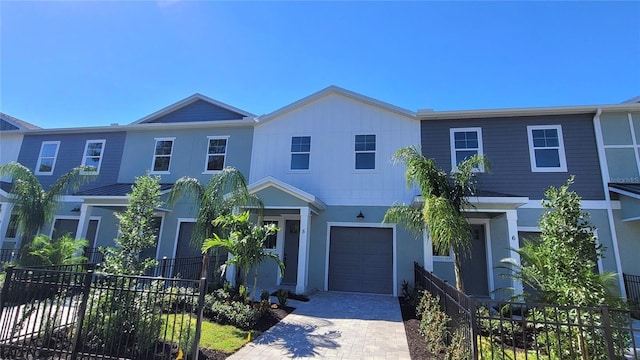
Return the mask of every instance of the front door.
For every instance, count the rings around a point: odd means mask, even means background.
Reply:
[[[285,225],[284,242],[284,257],[285,269],[284,276],[282,280],[282,284],[295,285],[297,281],[298,254],[299,246],[299,238],[300,220],[286,220]]]
[[[489,295],[488,282],[488,274],[487,269],[486,252],[485,229],[484,225],[471,225],[471,232],[470,255],[463,257],[462,266],[463,279],[466,293],[470,295],[485,297]]]

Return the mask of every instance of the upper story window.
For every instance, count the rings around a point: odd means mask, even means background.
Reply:
[[[171,158],[173,145],[175,138],[156,138],[155,141],[154,155],[153,159],[152,172],[157,173],[169,173],[170,166],[170,162]]]
[[[60,144],[60,141],[43,141],[42,143],[40,152],[36,167],[36,175],[49,175],[53,174],[54,169],[59,148]]]
[[[538,126],[527,126],[528,135],[528,139],[531,167],[532,172],[566,172],[567,168],[561,125],[540,125]]]
[[[223,169],[225,165],[226,153],[228,137],[217,137],[210,136],[208,139],[208,143],[205,172],[206,173],[219,171]]]
[[[291,142],[291,161],[290,170],[308,170],[309,168],[310,150],[311,136],[293,136]]]
[[[462,161],[474,155],[483,155],[482,136],[481,128],[477,127],[478,128],[458,128],[450,129],[450,136],[452,169],[456,169],[458,164]],[[476,170],[481,172],[485,170],[480,165]]]
[[[104,151],[106,140],[87,140],[84,151],[83,156],[82,165],[89,167],[86,171],[82,171],[83,174],[93,174],[97,175],[99,173],[102,159]]]
[[[355,169],[375,169],[376,136],[377,135],[355,135]]]

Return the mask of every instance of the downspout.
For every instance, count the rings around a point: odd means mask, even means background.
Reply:
[[[604,142],[603,138],[600,118],[602,110],[599,106],[593,119],[594,132],[596,137],[597,149],[601,172],[606,207],[613,248],[614,255],[616,263],[616,268],[618,275],[618,280],[622,298],[626,298],[626,290],[624,282],[619,249],[614,219],[611,199],[608,187],[609,177],[608,166],[606,160],[606,155],[604,151]]]

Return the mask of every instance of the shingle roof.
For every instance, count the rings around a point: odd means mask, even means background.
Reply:
[[[13,123],[19,127],[24,129],[31,130],[41,129],[40,127],[9,115],[4,113],[0,112],[0,118],[1,118],[12,123]]]
[[[91,189],[82,190],[75,193],[74,195],[79,196],[125,196],[131,193],[132,189],[133,183],[117,183],[113,184],[104,186]],[[160,190],[163,191],[169,190],[174,184],[160,184]]]
[[[609,187],[612,188],[640,195],[640,183],[609,183]]]

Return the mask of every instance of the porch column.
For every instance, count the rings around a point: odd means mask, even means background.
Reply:
[[[9,202],[0,203],[0,247],[2,247],[6,234],[10,220],[11,215],[14,204]]]
[[[522,264],[521,263],[520,255],[514,250],[520,248],[517,226],[517,210],[506,210],[506,216],[508,224],[508,231],[510,250],[510,257],[514,259],[518,264]],[[515,293],[522,294],[523,290],[523,286],[522,282],[516,279],[512,279],[512,285]]]
[[[236,286],[235,281],[236,277],[235,274],[235,270],[236,270],[234,265],[226,265],[225,268],[225,276],[227,281],[233,286]],[[231,260],[233,256],[232,255],[231,253],[228,253],[228,260]]]
[[[310,210],[307,206],[300,209],[300,223],[299,242],[298,265],[297,274],[296,293],[301,294],[306,293],[308,282],[308,275],[309,245],[311,217]]]
[[[423,258],[424,266],[425,270],[432,272],[433,270],[433,248],[431,239],[428,231],[425,229],[423,232]]]
[[[90,219],[93,206],[85,204],[82,204],[81,207],[80,216],[76,233],[76,239],[86,239]],[[89,244],[90,247],[96,244]]]

